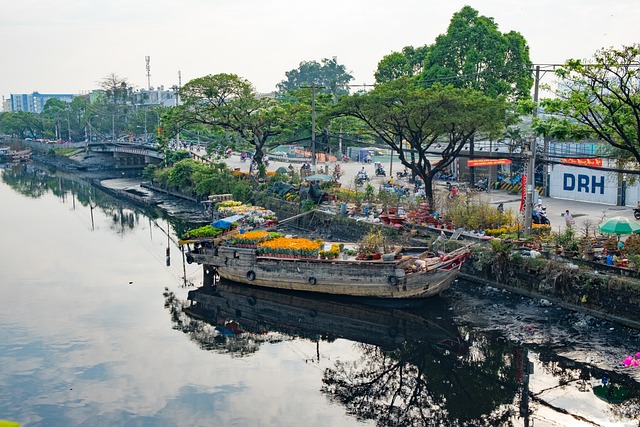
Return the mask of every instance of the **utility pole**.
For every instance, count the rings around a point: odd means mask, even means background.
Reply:
[[[525,228],[525,236],[530,236],[532,227],[533,203],[533,190],[535,186],[535,161],[536,139],[534,136],[528,137],[529,147],[525,154],[527,155],[528,159],[526,178],[526,183],[522,183],[526,186],[525,209],[525,218],[524,222]]]
[[[316,146],[315,123],[315,115],[316,117],[315,107],[316,89],[324,88],[321,86],[312,85],[308,86],[300,86],[300,88],[307,88],[311,89],[312,93],[312,129],[311,136],[312,154],[312,158],[313,172],[315,173],[317,172],[316,163]]]
[[[533,203],[533,191],[535,187],[535,165],[537,144],[537,140],[535,136],[531,136],[529,139],[529,148],[526,154],[529,156],[526,178],[525,216],[525,236],[530,236],[532,227]],[[533,118],[537,118],[539,85],[540,68],[539,64],[536,69],[534,92],[534,101],[536,105],[533,114]]]

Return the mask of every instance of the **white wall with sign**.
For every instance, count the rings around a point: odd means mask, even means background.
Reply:
[[[550,166],[549,177],[549,191],[550,197],[600,203],[613,205],[617,204],[618,182],[618,175],[611,172],[572,166],[558,164]],[[627,205],[631,200],[627,199]]]

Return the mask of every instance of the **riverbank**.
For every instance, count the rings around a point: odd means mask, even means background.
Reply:
[[[623,277],[617,272],[605,272],[604,267],[599,271],[593,266],[577,266],[578,261],[553,257],[546,266],[522,264],[512,256],[502,271],[495,271],[496,262],[478,261],[476,256],[466,265],[461,277],[481,285],[505,289],[538,300],[544,299],[554,304],[632,327],[640,329],[640,299],[637,295],[640,281],[627,277]],[[138,173],[131,172],[131,177],[122,176],[122,172],[110,167],[100,159],[91,159],[78,152],[74,157],[52,156],[47,153],[36,152],[33,160],[79,175],[116,196],[126,198],[138,205],[156,206],[169,214],[190,222],[201,224],[209,220],[202,205],[193,200],[180,199],[152,188],[144,188]],[[434,231],[415,226],[412,233],[407,233],[377,224],[350,218],[335,211],[331,213],[315,212],[288,224],[286,228],[327,240],[346,241],[357,241],[374,227],[382,227],[397,240],[415,240]],[[279,218],[288,218],[300,213],[300,205],[270,198],[260,201],[265,207],[276,212]],[[484,198],[503,197],[496,193],[485,194]],[[602,206],[590,211],[595,214]]]

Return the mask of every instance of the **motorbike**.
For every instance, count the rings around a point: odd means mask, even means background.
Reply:
[[[640,220],[640,207],[635,207],[637,208],[633,208],[634,213],[634,217],[636,220]]]
[[[246,163],[247,157],[248,157],[246,153],[243,153],[240,158],[240,161],[244,163],[245,161]]]
[[[366,182],[369,181],[369,177],[365,174],[358,174],[356,180],[356,184],[358,185],[362,185]]]
[[[538,215],[536,215],[535,211],[532,215],[532,223],[537,224],[539,224],[550,225],[550,221],[547,216],[545,207],[542,212],[538,213]]]
[[[487,191],[487,184],[486,180],[479,180],[474,186],[474,190],[477,191]]]
[[[385,172],[384,168],[380,162],[376,162],[375,165],[375,176],[386,176],[386,172]]]
[[[396,172],[396,176],[398,179],[408,177],[410,174],[406,169],[402,172]]]

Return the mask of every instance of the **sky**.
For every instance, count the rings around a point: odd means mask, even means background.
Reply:
[[[527,1],[505,0],[327,0],[312,2],[301,0],[144,0],[0,0],[0,96],[7,98],[12,94],[39,92],[45,94],[82,94],[98,88],[101,80],[112,73],[124,78],[137,90],[149,87],[145,57],[150,57],[150,86],[168,88],[209,74],[232,73],[249,80],[259,92],[269,92],[303,61],[315,61],[335,57],[354,78],[352,85],[372,85],[378,62],[385,56],[404,47],[432,44],[437,36],[446,32],[452,15],[468,4],[482,15],[493,18],[502,34],[515,30],[524,36],[530,48],[530,58],[534,64],[562,63],[569,58],[588,59],[599,49],[640,43],[640,11],[635,0],[547,0]],[[543,73],[541,83],[553,83],[552,73]]]

